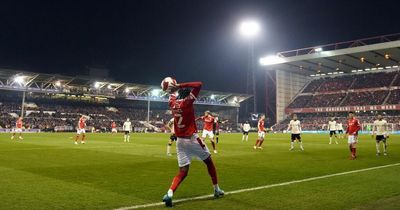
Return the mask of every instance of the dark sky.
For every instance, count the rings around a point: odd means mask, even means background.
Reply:
[[[263,25],[262,35],[256,40],[256,57],[269,53],[378,35],[400,32],[399,0],[380,1],[338,0],[334,1],[316,0],[275,0],[265,1],[243,0],[182,0],[78,1],[15,1],[0,2],[0,66],[47,73],[58,73],[71,75],[80,74],[84,66],[103,66],[110,69],[110,75],[117,80],[158,85],[161,79],[166,76],[175,76],[179,81],[200,80],[204,82],[207,89],[240,92],[245,92],[245,74],[247,66],[247,42],[238,36],[237,27],[239,21],[247,17],[258,19]]]

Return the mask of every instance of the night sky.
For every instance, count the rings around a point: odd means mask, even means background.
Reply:
[[[110,76],[120,81],[158,85],[164,76],[175,76],[179,81],[200,80],[204,82],[207,89],[223,91],[245,92],[245,78],[247,66],[247,42],[237,34],[237,25],[243,18],[254,18],[262,23],[263,31],[256,41],[256,59],[262,55],[287,50],[392,33],[400,32],[399,1],[368,1],[348,0],[344,1],[304,0],[276,0],[272,1],[202,0],[86,1],[14,1],[2,1],[0,8],[0,66],[5,67],[47,73],[57,73],[70,75],[81,74],[86,66],[110,68]],[[262,68],[257,70],[261,76]]]

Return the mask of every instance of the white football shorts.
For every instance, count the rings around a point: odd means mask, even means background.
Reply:
[[[208,148],[201,138],[199,138],[197,134],[195,134],[190,138],[182,138],[178,137],[177,140],[176,144],[178,163],[179,167],[187,166],[187,165],[191,164],[192,157],[196,157],[197,159],[204,160],[211,156]]]
[[[349,135],[348,138],[348,144],[356,144],[358,141],[357,137],[358,139],[358,137],[354,135]]]
[[[263,138],[264,140],[265,136],[265,132],[263,131],[258,131],[258,136],[259,138]]]
[[[15,128],[14,131],[16,133],[22,133],[22,128]]]
[[[85,134],[86,132],[84,128],[82,129],[78,128],[77,130],[77,134],[80,135],[81,134]]]
[[[214,136],[214,135],[213,131],[203,130],[202,134],[202,138],[207,138],[205,137],[209,136],[209,138],[213,138]]]

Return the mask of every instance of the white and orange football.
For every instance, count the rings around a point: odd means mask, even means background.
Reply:
[[[171,77],[167,77],[162,80],[161,85],[162,90],[167,92],[171,92],[171,88],[175,87],[177,83],[176,80]]]

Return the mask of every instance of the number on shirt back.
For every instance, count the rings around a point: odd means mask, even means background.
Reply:
[[[182,128],[186,126],[181,124],[183,120],[183,118],[181,114],[177,113],[178,114],[174,114],[176,115],[174,116],[179,118],[177,122],[177,124],[178,128]]]

